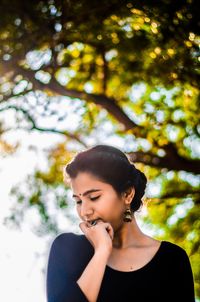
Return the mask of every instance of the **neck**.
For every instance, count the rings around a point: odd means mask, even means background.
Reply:
[[[138,226],[135,218],[133,214],[133,218],[131,222],[124,222],[120,228],[116,231],[115,232],[113,242],[113,248],[118,249],[124,249],[128,247],[140,244],[143,240],[145,236],[142,232]]]

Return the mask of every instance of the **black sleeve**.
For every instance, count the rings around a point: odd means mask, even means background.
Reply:
[[[70,263],[73,251],[71,248],[73,246],[74,234],[70,233],[66,233],[60,235],[56,237],[52,244],[49,255],[47,267],[47,278],[46,282],[47,282],[46,288],[47,292],[47,301],[50,302],[88,302],[88,301],[83,293],[77,283],[78,277],[74,274],[74,270],[73,266],[78,265],[75,263]]]
[[[179,295],[179,301],[195,302],[194,286],[194,282],[192,270],[189,258],[187,254],[183,249],[178,260],[178,265],[177,269],[179,273],[178,272],[177,279],[176,288],[178,289]]]

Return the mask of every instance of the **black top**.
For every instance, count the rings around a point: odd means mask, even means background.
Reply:
[[[129,301],[140,302],[145,302],[149,301],[156,302],[171,302],[176,301],[195,302],[193,277],[190,262],[187,254],[181,247],[166,241],[162,241],[158,251],[150,261],[141,268],[134,271],[125,272],[116,270],[106,265],[106,267],[100,290],[98,297],[97,302],[125,302]],[[50,250],[47,269],[47,302],[89,302],[76,282],[78,280],[94,253],[93,247],[84,235],[78,235],[71,233],[64,233],[57,236],[53,242]]]

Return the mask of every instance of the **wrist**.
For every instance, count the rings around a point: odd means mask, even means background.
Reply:
[[[98,247],[100,248],[95,249],[95,254],[97,254],[101,257],[109,257],[110,253],[111,253],[112,249],[107,248],[103,247]]]

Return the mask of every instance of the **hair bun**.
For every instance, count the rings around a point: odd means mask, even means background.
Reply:
[[[145,192],[146,185],[147,181],[145,174],[138,169],[132,164],[131,163],[130,172],[130,178],[135,189],[135,194],[131,204],[131,207],[133,211],[137,211],[140,207],[142,205],[142,201],[141,200]]]

